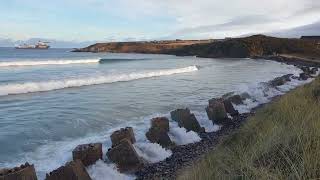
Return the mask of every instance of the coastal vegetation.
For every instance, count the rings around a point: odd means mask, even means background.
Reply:
[[[310,40],[290,38],[279,38],[262,35],[254,35],[249,37],[237,38],[202,40],[185,40],[163,41],[123,42],[99,43],[83,48],[74,50],[77,52],[101,52],[124,53],[133,53],[168,54],[182,56],[195,56],[209,58],[245,58],[278,54],[287,54],[301,57],[315,58],[320,57],[319,45],[316,40]]]
[[[310,84],[298,88],[262,108],[258,109],[255,115],[248,119],[244,125],[230,136],[224,138],[218,146],[198,161],[194,162],[193,165],[185,169],[179,173],[179,180],[206,179],[316,179],[320,177],[320,130],[320,78],[318,78]]]

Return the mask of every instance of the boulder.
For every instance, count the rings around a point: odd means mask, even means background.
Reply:
[[[112,145],[113,147],[118,145],[123,139],[125,139],[129,140],[132,144],[136,142],[135,136],[134,135],[133,128],[131,127],[127,127],[125,128],[121,128],[121,129],[114,132],[113,133],[110,137],[112,142]]]
[[[284,85],[286,82],[291,81],[291,76],[292,78],[293,74],[286,74],[288,75],[283,75],[285,76],[278,77],[273,80],[269,82],[270,85],[274,87]]]
[[[304,73],[300,73],[299,78],[299,80],[307,80],[310,76],[308,74]]]
[[[73,160],[79,159],[80,160],[81,160],[84,166],[89,166],[95,163],[97,160],[102,159],[102,144],[100,143],[90,143],[92,144],[88,144],[78,145],[72,152],[73,156]]]
[[[158,118],[153,118],[151,121],[151,127],[154,128],[160,129],[166,131],[164,132],[169,132],[169,119],[165,117],[156,117]]]
[[[91,179],[84,166],[82,162],[78,159],[77,160],[66,163],[65,166],[62,166],[46,175],[46,176],[45,180],[91,180]]]
[[[241,99],[241,100],[245,101],[243,100],[249,99],[252,97],[248,94],[250,93],[245,92],[240,95]],[[243,103],[243,102],[242,101],[242,103]]]
[[[228,100],[232,102],[234,104],[238,105],[243,104],[243,100],[241,96],[239,95],[234,95],[228,98]]]
[[[147,139],[152,143],[156,143],[161,145],[162,147],[167,148],[168,148],[174,145],[174,144],[171,140],[168,134],[168,132],[161,129],[155,127],[151,127],[147,133],[146,134]]]
[[[292,80],[290,79],[295,75],[293,74],[286,74],[288,75],[283,75],[282,78],[286,81],[288,82]]]
[[[269,82],[270,85],[274,87],[284,85],[286,81],[285,80],[285,79],[281,77],[278,77],[274,79]]]
[[[306,66],[300,67],[300,69],[305,73],[309,74],[310,72],[310,68]]]
[[[227,100],[223,100],[223,101],[225,108],[226,112],[230,114],[232,116],[240,115],[238,114],[240,113],[236,110],[235,110],[233,105],[230,100],[226,99]]]
[[[30,165],[29,163],[24,163],[26,164],[22,164],[20,167],[16,167],[11,169],[0,169],[0,180],[37,180],[37,178],[35,170],[34,165]]]
[[[204,128],[201,128],[201,127],[194,114],[191,114],[189,109],[187,108],[185,109],[178,109],[170,113],[171,115],[172,120],[178,122],[179,127],[184,127],[187,131],[202,132],[204,131]]]
[[[228,93],[227,93],[223,95],[222,96],[223,99],[227,99],[235,94],[233,93],[235,92],[230,92]]]
[[[140,157],[138,155],[131,142],[127,139],[123,139],[118,145],[108,150],[107,155],[107,156],[112,162],[116,164],[120,172],[127,172],[129,173],[134,172],[142,168],[144,164],[144,160]]]
[[[169,130],[169,119],[165,117],[156,117],[158,118],[153,118],[151,121],[151,127],[147,133],[146,134],[147,139],[151,142],[160,144],[163,147],[168,148],[172,146],[173,146],[173,144],[168,134]]]
[[[313,76],[314,75],[317,73],[318,69],[317,67],[312,67],[314,68],[311,68],[310,72]]]
[[[209,106],[207,106],[206,111],[209,119],[218,124],[224,124],[224,123],[228,118],[226,110],[224,104],[223,99],[218,99],[212,98],[214,99],[209,100]]]

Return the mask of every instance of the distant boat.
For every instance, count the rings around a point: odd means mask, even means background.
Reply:
[[[46,42],[38,41],[38,43],[34,45],[26,44],[19,45],[14,48],[18,49],[48,49],[51,47],[47,44],[50,42]]]

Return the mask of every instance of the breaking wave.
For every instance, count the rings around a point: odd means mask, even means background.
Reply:
[[[6,67],[23,66],[32,66],[49,65],[59,65],[76,64],[82,64],[95,63],[99,63],[100,61],[100,59],[98,58],[94,59],[90,59],[74,60],[68,59],[70,60],[54,60],[36,61],[14,61],[0,62],[0,67]]]
[[[41,92],[61,89],[68,88],[85,86],[103,84],[130,81],[139,79],[171,75],[176,74],[184,73],[193,72],[198,70],[197,66],[188,66],[188,67],[173,69],[167,69],[154,71],[144,72],[136,72],[125,74],[115,74],[111,75],[99,76],[87,78],[56,80],[42,82],[32,82],[18,83],[12,84],[0,85],[0,96],[12,95],[17,94],[22,94],[36,92]]]

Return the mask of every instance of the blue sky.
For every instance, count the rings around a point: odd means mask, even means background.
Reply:
[[[278,31],[309,25],[320,21],[320,4],[319,0],[271,0],[267,1],[247,0],[230,0],[226,1],[216,0],[53,0],[2,0],[0,3],[0,22],[2,27],[0,29],[0,38],[8,38],[16,40],[25,40],[31,38],[46,38],[71,41],[97,41],[159,39],[163,39],[186,38],[190,39],[199,38],[222,38],[228,36],[238,36],[244,34]]]

